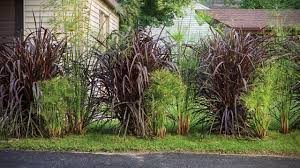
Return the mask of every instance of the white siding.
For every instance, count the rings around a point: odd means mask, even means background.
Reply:
[[[119,18],[116,13],[103,2],[100,0],[89,0],[89,5],[91,9],[90,20],[91,29],[96,32],[97,32],[100,30],[105,30],[106,28],[102,27],[107,24],[108,28],[107,32],[104,33],[109,33],[115,30],[118,30],[119,28]],[[107,16],[108,19],[103,19],[103,17],[101,17],[101,12],[106,16]]]
[[[47,3],[47,0],[24,0],[24,23],[25,35],[26,33],[26,29],[34,29],[35,27],[33,13],[34,12],[37,21],[42,21],[44,27],[50,28],[49,22],[51,18],[53,15],[53,11],[49,8],[45,8],[45,4]],[[109,32],[120,29],[119,28],[119,19],[118,15],[101,0],[88,0],[90,9],[90,24],[92,31],[97,32],[101,29],[100,20],[100,11],[104,13],[105,15],[109,16],[108,31]]]
[[[203,9],[208,9],[207,7],[198,3],[197,2],[194,6],[184,9],[185,16],[181,17],[182,18],[177,18],[173,20],[174,24],[173,26],[164,28],[164,32],[162,34],[163,37],[169,37],[171,33],[171,35],[180,31],[184,34],[184,41],[187,42],[195,42],[202,38],[204,38],[208,35],[210,35],[209,25],[205,23],[206,24],[203,24],[199,25],[196,19],[197,13],[196,15],[196,10]],[[151,31],[155,34],[159,34],[161,30],[161,28],[156,28]]]
[[[50,8],[45,8],[45,3],[48,1],[46,0],[24,0],[24,23],[25,35],[26,33],[26,29],[34,29],[35,27],[34,19],[33,14],[34,13],[37,22],[38,24],[41,20],[43,26],[49,28],[49,21],[50,19],[53,15],[53,10],[52,12]]]

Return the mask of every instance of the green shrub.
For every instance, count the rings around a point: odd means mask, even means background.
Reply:
[[[152,121],[152,127],[154,132],[157,136],[164,137],[166,133],[166,128],[167,120],[171,118],[178,117],[178,131],[184,131],[184,129],[189,129],[189,115],[183,111],[183,104],[186,92],[186,87],[183,82],[180,76],[166,70],[157,70],[152,73],[150,81],[151,81],[151,85],[146,92],[146,96],[147,104],[152,113],[151,117]]]
[[[74,87],[70,83],[68,78],[62,78],[58,77],[50,80],[39,82],[39,85],[42,93],[39,100],[41,109],[41,115],[45,123],[45,128],[48,132],[49,136],[54,137],[63,135],[67,130],[68,122],[67,113],[73,111],[72,102],[76,98],[74,92]]]
[[[269,63],[264,67],[256,71],[258,75],[254,82],[254,86],[248,95],[243,98],[247,107],[253,114],[253,125],[258,135],[262,138],[266,135],[268,129],[271,123],[276,123],[278,120],[280,124],[280,130],[284,133],[288,133],[290,126],[294,125],[298,117],[295,106],[296,104],[294,99],[293,86],[295,85],[296,79],[295,68],[293,63],[287,59],[283,58],[275,60]]]
[[[293,35],[297,34],[297,26],[286,28],[279,20],[275,20],[275,25],[272,30],[271,33],[273,37],[268,45],[268,55],[269,55],[276,59],[273,63],[273,65],[276,69],[276,75],[274,92],[276,93],[276,99],[274,99],[275,109],[271,112],[275,115],[275,120],[271,124],[271,129],[280,129],[281,132],[285,134],[289,132],[289,129],[295,127],[300,114],[299,111],[299,85],[296,81],[300,79],[297,73],[297,64],[299,60],[300,46],[299,39]],[[275,14],[279,14],[277,11]]]
[[[267,134],[267,131],[269,127],[271,120],[271,110],[274,105],[273,101],[275,96],[274,89],[274,85],[276,77],[276,68],[273,66],[268,65],[264,68],[258,69],[257,72],[260,76],[257,77],[254,81],[253,88],[250,92],[250,93],[243,97],[242,98],[244,101],[246,106],[249,111],[252,118],[251,123],[252,126],[256,133],[260,138],[264,138]]]
[[[290,127],[294,126],[296,121],[299,117],[299,115],[296,107],[295,96],[294,98],[295,93],[293,88],[296,84],[297,76],[296,78],[296,73],[295,64],[291,61],[287,59],[280,59],[275,63],[276,73],[276,84],[274,92],[276,92],[276,98],[274,97],[275,98],[274,102],[276,102],[276,110],[275,115],[279,115],[278,116],[280,123],[280,131],[286,135],[289,131],[289,127]]]

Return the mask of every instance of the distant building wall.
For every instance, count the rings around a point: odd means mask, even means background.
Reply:
[[[173,21],[174,25],[170,27],[165,27],[163,32],[162,33],[162,37],[170,38],[173,34],[180,32],[184,35],[184,41],[187,42],[196,42],[200,39],[204,38],[211,34],[210,32],[209,25],[205,23],[201,24],[198,23],[196,18],[197,14],[196,15],[196,10],[205,9],[209,9],[209,8],[201,4],[197,3],[190,7],[189,7],[185,9],[184,8],[185,14],[182,18],[177,18]],[[162,29],[161,27],[159,28],[152,28],[153,35],[154,34],[159,35]]]

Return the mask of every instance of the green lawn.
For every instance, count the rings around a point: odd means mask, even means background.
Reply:
[[[74,135],[67,136],[63,138],[43,139],[44,138],[18,139],[11,139],[7,141],[1,141],[0,145],[0,149],[12,149],[35,150],[66,151],[98,152],[131,152],[133,151],[146,152],[150,151],[157,152],[184,151],[189,152],[207,152],[218,153],[241,154],[268,154],[291,155],[300,156],[300,129],[287,135],[283,135],[276,132],[271,132],[269,136],[265,140],[253,139],[239,139],[217,135],[209,135],[205,136],[201,135],[192,135],[185,137],[184,136],[170,135],[163,139],[143,139],[129,136],[125,137],[119,137],[115,135],[88,133],[84,136]]]

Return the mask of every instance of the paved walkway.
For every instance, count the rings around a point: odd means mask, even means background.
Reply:
[[[198,168],[196,167],[203,168],[300,168],[300,159],[272,157],[257,157],[235,156],[213,155],[201,154],[173,153],[169,153],[137,154],[138,155],[130,154],[97,154],[75,153],[42,152],[7,151],[0,151],[0,168],[75,168],[88,167],[111,168]]]

